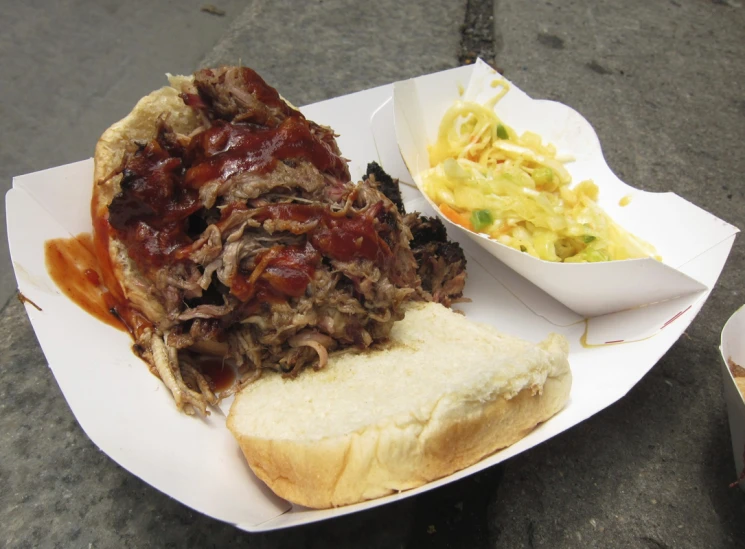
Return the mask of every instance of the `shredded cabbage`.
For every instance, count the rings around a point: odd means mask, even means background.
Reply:
[[[562,262],[593,262],[648,257],[654,255],[654,248],[618,225],[597,205],[598,187],[589,179],[571,187],[571,176],[557,156],[555,146],[543,143],[540,135],[527,131],[520,136],[494,113],[494,106],[509,89],[505,81],[496,81],[501,88],[495,97],[484,105],[467,101],[457,101],[448,109],[440,124],[437,141],[429,150],[431,168],[422,174],[423,190],[447,218],[468,229],[487,235],[504,244],[544,260]]]

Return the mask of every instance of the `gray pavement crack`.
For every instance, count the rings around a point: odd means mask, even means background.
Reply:
[[[459,55],[459,63],[464,64],[472,64],[480,57],[489,64],[494,65],[496,54],[497,41],[495,36],[494,15],[495,0],[467,0],[464,23],[461,28],[461,39]]]

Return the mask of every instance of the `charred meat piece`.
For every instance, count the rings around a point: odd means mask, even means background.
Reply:
[[[409,227],[413,237],[410,245],[418,266],[418,273],[425,298],[449,306],[462,298],[466,280],[466,259],[463,251],[459,244],[448,240],[446,230],[440,218],[422,216],[418,214],[411,214],[406,216],[405,221]]]
[[[397,208],[401,215],[405,215],[405,210],[400,189],[400,185],[398,179],[394,179],[384,171],[380,165],[375,162],[367,164],[366,179],[372,182]]]
[[[435,217],[429,217],[416,213],[405,218],[405,221],[409,227],[412,233],[412,239],[410,243],[411,249],[420,248],[431,242],[437,242],[444,243],[448,242],[447,232],[445,226],[439,218]]]
[[[377,163],[373,162],[367,166],[367,180],[390,199],[397,207],[412,235],[409,246],[417,263],[417,273],[421,283],[420,294],[424,299],[435,301],[447,306],[462,298],[466,277],[466,259],[463,251],[459,244],[448,239],[446,228],[439,218],[423,216],[416,212],[406,215],[398,180],[390,177]]]

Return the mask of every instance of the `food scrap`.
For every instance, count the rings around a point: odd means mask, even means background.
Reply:
[[[221,17],[226,15],[225,11],[211,4],[207,4],[201,7],[200,11],[213,15]]]
[[[17,297],[19,301],[23,304],[27,303],[35,308],[42,313],[42,309],[37,304],[22,293],[22,292],[18,291],[17,293]]]

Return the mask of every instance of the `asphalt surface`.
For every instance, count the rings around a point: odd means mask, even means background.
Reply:
[[[520,2],[434,1],[357,3],[332,0],[313,2],[219,2],[223,17],[201,11],[202,3],[92,2],[67,0],[56,3],[2,3],[4,26],[0,38],[0,181],[8,189],[11,176],[89,157],[99,133],[129,110],[137,99],[160,84],[164,72],[187,72],[206,64],[242,62],[253,67],[295,104],[305,104],[400,79],[455,66],[482,54],[531,96],[563,101],[583,114],[596,127],[608,164],[629,184],[649,191],[673,191],[732,224],[745,226],[745,157],[740,150],[745,138],[745,62],[745,11],[741,2],[704,0]],[[737,240],[718,284],[696,321],[655,367],[623,400],[569,431],[504,464],[432,492],[360,514],[284,531],[251,535],[191,511],[121,469],[91,443],[78,426],[49,371],[21,305],[13,297],[13,275],[4,251],[0,265],[0,296],[8,301],[0,316],[0,545],[11,547],[343,547],[505,547],[550,548],[593,547],[659,549],[745,547],[745,494],[728,486],[735,476],[718,366],[718,338],[724,322],[743,302],[744,243]]]

